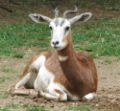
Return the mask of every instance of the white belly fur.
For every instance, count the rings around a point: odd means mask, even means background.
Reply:
[[[54,75],[46,69],[45,65],[43,64],[40,69],[38,73],[37,77],[35,81],[34,86],[37,91],[41,91],[41,90],[45,92],[47,91],[49,84],[53,81],[54,77]]]

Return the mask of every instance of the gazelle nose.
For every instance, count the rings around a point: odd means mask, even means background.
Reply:
[[[55,46],[59,44],[59,41],[54,41],[51,43]]]

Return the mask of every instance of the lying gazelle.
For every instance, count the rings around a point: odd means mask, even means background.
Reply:
[[[58,10],[55,10],[55,18],[53,19],[43,15],[34,13],[35,14],[30,14],[29,16],[35,23],[45,22],[49,23],[49,25],[51,32],[51,46],[56,50],[52,52],[49,51],[41,53],[39,56],[33,57],[29,63],[24,70],[22,79],[16,84],[14,93],[18,94],[21,93],[23,85],[26,89],[26,90],[30,89],[34,89],[35,91],[39,92],[40,95],[48,99],[50,99],[62,101],[72,100],[76,101],[82,99],[89,100],[93,99],[96,95],[97,85],[97,77],[96,68],[93,59],[89,57],[88,53],[84,51],[82,52],[75,52],[73,48],[71,30],[71,25],[79,21],[86,21],[90,19],[92,15],[90,12],[86,12],[69,19],[66,18],[67,14],[70,13],[77,12],[77,8],[74,9],[76,10],[69,10],[64,12],[63,17],[58,17]]]

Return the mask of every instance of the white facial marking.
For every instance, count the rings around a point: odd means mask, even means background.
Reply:
[[[51,46],[57,50],[61,50],[65,48],[66,47],[68,43],[66,39],[66,41],[64,41],[65,36],[68,34],[70,26],[75,23],[79,21],[87,21],[92,17],[92,13],[88,12],[84,12],[86,13],[83,13],[74,17],[70,19],[63,18],[61,17],[52,19],[44,15],[35,13],[31,14],[29,14],[29,16],[34,22],[38,23],[42,22],[46,22],[49,23],[49,27],[50,26],[52,30],[51,33],[52,35]],[[76,12],[76,9],[72,11],[72,12]],[[58,12],[57,13],[58,15]]]
[[[59,55],[58,57],[60,62],[61,61],[62,63],[62,61],[66,61],[68,58],[68,56],[63,56]]]
[[[58,49],[56,50],[60,50],[66,47],[68,43],[67,42],[65,39],[65,38],[67,35],[70,29],[70,23],[67,19],[61,18],[57,18],[53,19],[50,23],[50,25],[49,25],[52,30],[51,33],[52,37],[51,44],[52,47]]]

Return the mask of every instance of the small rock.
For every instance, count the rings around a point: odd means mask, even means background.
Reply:
[[[94,105],[97,107],[100,105],[98,104]]]

